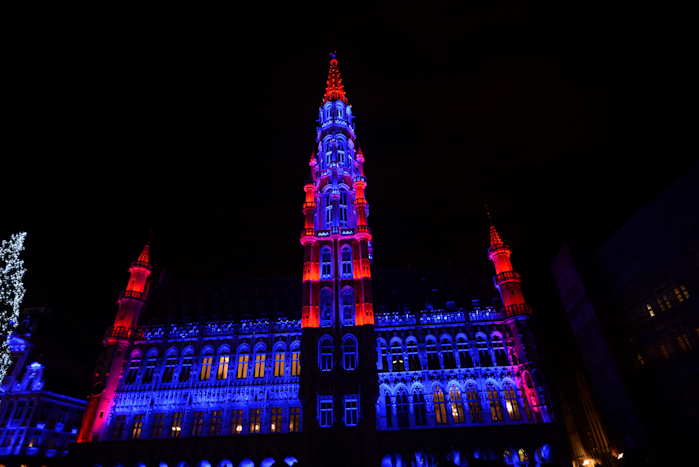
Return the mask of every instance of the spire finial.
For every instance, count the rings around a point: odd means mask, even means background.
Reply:
[[[150,246],[151,242],[149,239],[145,244],[138,258],[135,262],[135,263],[139,263],[145,265],[150,266]]]
[[[330,61],[325,93],[323,99],[323,103],[336,100],[341,100],[346,104],[348,101],[345,93],[341,75],[338,64],[336,51],[330,52]]]
[[[489,206],[485,203],[486,216],[487,214],[489,225],[490,247],[496,247],[504,245],[504,243],[501,238],[494,224],[493,217]]]

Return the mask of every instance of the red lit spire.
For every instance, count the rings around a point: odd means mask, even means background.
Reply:
[[[139,264],[150,266],[150,250],[149,252],[150,244],[146,243],[136,262],[137,263],[141,263]]]
[[[496,248],[503,247],[504,243],[494,224],[490,210],[486,204],[485,208],[488,219],[490,226],[490,248]]]
[[[331,53],[330,57],[328,77],[324,96],[323,103],[336,100],[341,100],[346,103],[348,102],[344,89],[341,75],[335,53]]]

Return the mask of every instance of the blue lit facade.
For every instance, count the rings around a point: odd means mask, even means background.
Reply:
[[[551,446],[557,443],[544,383],[537,365],[535,340],[529,325],[533,313],[522,297],[520,279],[509,261],[510,249],[491,225],[489,255],[495,267],[495,284],[502,298],[502,307],[431,308],[375,313],[372,295],[372,249],[363,154],[356,141],[352,112],[344,91],[336,58],[332,58],[316,134],[316,150],[310,159],[311,179],[305,186],[304,225],[301,237],[304,253],[301,319],[275,318],[180,323],[140,324],[140,313],[147,313],[152,271],[148,246],[132,266],[130,283],[118,304],[117,319],[105,338],[105,357],[96,371],[95,386],[81,430],[79,454],[99,465],[217,466],[326,465],[367,465],[396,466],[474,465],[483,460],[518,466],[550,465],[555,457]]]

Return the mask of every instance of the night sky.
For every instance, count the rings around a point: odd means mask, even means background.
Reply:
[[[409,268],[445,271],[465,284],[475,276],[488,285],[492,273],[485,254],[487,229],[483,205],[488,202],[503,236],[514,247],[514,263],[524,277],[527,295],[542,314],[558,312],[550,306],[555,293],[547,275],[550,259],[564,239],[597,243],[693,164],[684,146],[693,130],[681,111],[693,74],[687,48],[689,29],[680,25],[681,12],[633,11],[611,6],[473,2],[384,2],[368,10],[345,2],[336,8],[263,5],[230,11],[36,11],[17,17],[11,55],[6,63],[5,146],[1,184],[5,200],[0,234],[28,230],[26,305],[51,307],[51,323],[43,333],[45,360],[53,360],[47,388],[84,396],[103,332],[114,316],[114,303],[127,278],[126,269],[149,236],[153,236],[155,265],[177,277],[197,279],[300,278],[302,251],[297,239],[302,223],[301,207],[317,112],[327,73],[328,52],[336,49],[347,92],[355,113],[359,141],[365,153],[376,269]]]

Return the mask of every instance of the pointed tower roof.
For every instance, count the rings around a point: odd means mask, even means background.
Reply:
[[[491,212],[487,204],[485,207],[490,227],[489,235],[490,239],[490,247],[495,248],[504,246],[504,243],[501,237],[494,224],[492,217]]]
[[[134,264],[138,264],[150,267],[150,242],[147,242],[144,246],[138,258],[134,263]]]
[[[341,100],[345,103],[349,103],[346,96],[342,79],[338,64],[338,61],[335,53],[330,53],[330,58],[328,76],[325,93],[323,99],[323,103],[336,100]]]

